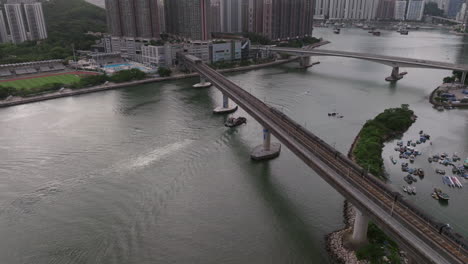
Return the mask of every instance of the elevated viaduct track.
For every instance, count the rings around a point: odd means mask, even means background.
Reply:
[[[391,191],[387,186],[316,136],[279,111],[267,105],[208,66],[200,62],[195,62],[189,58],[183,57],[187,66],[196,71],[202,76],[210,81],[224,94],[228,96],[267,129],[271,130],[278,140],[286,146],[362,212],[368,215],[374,222],[408,251],[412,258],[421,263],[468,263],[468,253],[462,237],[460,241],[439,233],[437,223],[423,214],[416,208],[404,200],[398,198],[402,196]]]

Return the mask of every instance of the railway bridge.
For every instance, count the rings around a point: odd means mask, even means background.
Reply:
[[[252,155],[258,158],[272,158],[278,155],[281,148],[274,148],[270,141],[272,134],[283,144],[355,206],[358,210],[353,231],[349,242],[358,245],[366,241],[368,221],[372,221],[404,248],[416,263],[468,263],[468,242],[462,236],[443,227],[444,225],[438,222],[407,201],[397,192],[392,191],[389,187],[318,137],[278,110],[266,104],[205,64],[199,59],[191,55],[178,54],[179,59],[184,66],[199,73],[201,79],[210,81],[223,95],[223,101],[232,100],[243,109],[263,126],[263,144],[255,149]]]
[[[252,49],[283,53],[300,56],[302,57],[300,63],[302,67],[310,67],[310,56],[325,56],[342,57],[358,59],[370,61],[386,65],[392,67],[392,71],[390,76],[385,79],[388,81],[396,81],[402,79],[404,75],[399,72],[401,67],[410,68],[418,68],[441,69],[445,70],[458,71],[462,72],[461,82],[465,83],[468,71],[468,65],[464,64],[457,64],[437,61],[391,56],[363,53],[353,52],[318,49],[305,49],[284,47],[266,46],[253,46]]]

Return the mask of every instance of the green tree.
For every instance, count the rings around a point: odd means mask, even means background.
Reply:
[[[427,15],[434,16],[438,16],[442,17],[444,15],[444,11],[441,9],[439,9],[437,3],[433,2],[429,2],[425,4],[424,14]]]
[[[158,70],[158,75],[161,77],[167,77],[171,76],[172,72],[172,70],[168,68],[164,67],[159,67]]]

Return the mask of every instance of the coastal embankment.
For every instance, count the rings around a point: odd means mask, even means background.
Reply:
[[[199,73],[192,73],[188,74],[178,74],[168,77],[159,77],[149,78],[142,80],[120,83],[108,83],[108,84],[74,90],[68,89],[58,92],[49,93],[27,97],[16,97],[9,100],[4,100],[0,101],[0,107],[6,107],[30,103],[54,99],[85,94],[128,87],[151,83],[177,80],[196,77]],[[246,71],[275,66],[295,61],[299,58],[297,57],[293,57],[288,59],[284,59],[266,63],[254,65],[219,70],[221,73],[238,72]]]

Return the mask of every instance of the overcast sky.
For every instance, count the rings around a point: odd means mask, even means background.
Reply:
[[[105,3],[103,2],[106,0],[86,0],[86,1],[96,5],[104,8],[105,7]]]

